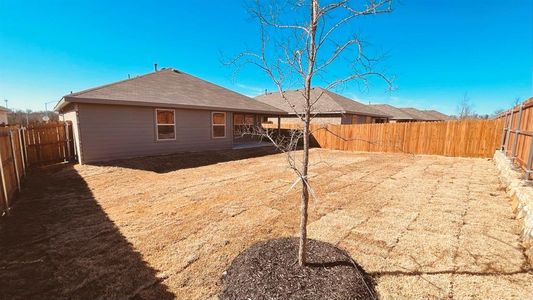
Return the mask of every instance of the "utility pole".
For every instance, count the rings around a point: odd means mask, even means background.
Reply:
[[[7,110],[8,106],[8,100],[7,99],[3,100],[5,101],[5,107]]]
[[[48,123],[50,121],[48,108],[48,104],[57,102],[55,101],[48,101],[50,102],[45,102],[45,108],[46,116],[46,120],[44,120]]]

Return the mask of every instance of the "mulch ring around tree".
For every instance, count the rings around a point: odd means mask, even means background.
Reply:
[[[297,261],[298,245],[298,238],[281,238],[256,243],[236,257],[222,277],[224,286],[219,298],[223,299],[304,299],[308,300],[319,299],[376,299],[375,283],[370,276],[366,274],[362,268],[354,262],[346,252],[328,243],[314,240],[308,240],[308,257],[306,266],[300,267]]]

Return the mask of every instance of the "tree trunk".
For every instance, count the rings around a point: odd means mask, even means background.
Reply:
[[[301,175],[302,185],[300,215],[300,234],[298,260],[300,266],[304,266],[306,264],[307,232],[308,208],[309,199],[308,180],[309,148],[310,132],[311,110],[311,98],[312,76],[314,69],[316,54],[315,36],[318,20],[318,9],[319,7],[318,0],[312,0],[310,9],[310,13],[309,46],[308,68],[307,75],[305,79],[304,94],[306,100],[304,126],[303,131],[303,163]]]
[[[306,265],[306,258],[307,231],[308,209],[309,197],[309,193],[308,189],[307,182],[309,155],[309,114],[306,114],[306,120],[304,125],[303,150],[302,188],[301,194],[300,217],[300,235],[299,248],[298,259],[300,267]]]

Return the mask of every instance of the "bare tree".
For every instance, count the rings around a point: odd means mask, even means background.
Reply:
[[[300,232],[298,260],[300,266],[305,265],[306,259],[308,207],[311,189],[308,176],[309,163],[310,129],[311,121],[315,115],[315,107],[322,95],[312,93],[315,79],[320,81],[326,91],[353,82],[359,82],[367,86],[369,78],[374,76],[383,80],[392,89],[392,81],[381,72],[376,70],[376,63],[381,59],[370,57],[365,51],[365,43],[355,34],[349,34],[350,26],[354,20],[362,17],[392,12],[392,0],[377,0],[355,1],[344,0],[330,1],[321,5],[318,0],[279,1],[273,0],[266,1],[256,0],[249,12],[258,21],[260,32],[260,50],[243,52],[229,62],[238,70],[245,65],[254,65],[264,72],[274,83],[281,98],[288,103],[296,117],[302,121],[301,130],[291,130],[288,136],[276,135],[272,130],[260,128],[243,130],[245,133],[258,135],[268,139],[287,155],[288,163],[297,176],[295,184],[301,181]],[[285,89],[298,88],[303,98],[303,103],[294,103],[286,97]],[[297,159],[292,153],[301,140],[303,145],[302,157]],[[334,66],[336,67],[334,76],[327,71]]]
[[[506,110],[502,109],[497,109],[489,116],[492,118],[496,118]]]
[[[27,125],[37,123],[43,123],[43,117],[48,116],[52,122],[59,120],[59,116],[56,112],[36,111],[15,109],[8,113],[8,124],[16,124]]]
[[[459,103],[457,107],[458,117],[460,119],[465,119],[472,118],[476,115],[475,114],[474,110],[469,98],[468,93],[465,92],[462,99]]]

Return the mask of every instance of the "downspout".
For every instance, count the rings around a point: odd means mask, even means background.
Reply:
[[[80,119],[79,106],[77,102],[75,105],[76,120],[77,126],[77,134],[78,136],[77,141],[78,145],[74,148],[77,148],[78,162],[81,166],[83,163],[83,156],[82,151],[83,153],[82,146],[82,141],[81,126]]]

